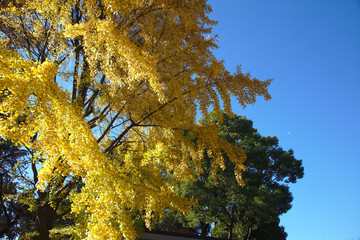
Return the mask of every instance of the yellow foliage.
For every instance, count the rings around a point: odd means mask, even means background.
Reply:
[[[201,170],[201,159],[205,150],[214,160],[213,169],[224,168],[223,152],[227,154],[232,161],[237,164],[236,172],[240,185],[245,153],[219,138],[217,125],[200,125],[196,123],[199,111],[204,115],[212,108],[219,112],[223,109],[231,115],[230,97],[235,96],[241,105],[253,104],[258,95],[270,100],[267,88],[271,80],[261,81],[242,73],[239,68],[236,74],[230,74],[224,67],[223,63],[213,56],[211,49],[217,47],[212,38],[208,37],[215,22],[209,19],[207,15],[212,10],[205,0],[180,1],[176,0],[130,0],[124,1],[104,0],[100,1],[88,0],[51,1],[30,0],[11,3],[0,9],[0,18],[2,35],[0,44],[0,136],[12,140],[36,152],[42,161],[37,187],[44,190],[55,175],[80,177],[85,185],[80,193],[74,191],[70,196],[73,212],[86,217],[76,225],[79,237],[90,239],[134,239],[136,233],[132,226],[132,213],[139,211],[145,214],[147,226],[168,207],[182,211],[194,201],[176,196],[172,186],[173,182],[195,177]]]

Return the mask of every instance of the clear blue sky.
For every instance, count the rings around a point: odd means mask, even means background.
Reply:
[[[234,110],[237,114],[244,115],[254,121],[254,125],[263,136],[277,136],[283,149],[293,148],[297,159],[302,159],[305,170],[305,177],[290,187],[294,197],[293,208],[281,217],[281,222],[288,234],[288,240],[360,240],[360,70],[360,0],[209,0],[213,8],[212,18],[220,22],[213,30],[219,35],[219,49],[215,51],[217,57],[225,60],[228,70],[234,73],[236,65],[242,65],[244,72],[249,72],[258,79],[275,78],[270,90],[273,99],[267,102],[260,99],[256,104],[243,110],[240,106],[234,106]]]

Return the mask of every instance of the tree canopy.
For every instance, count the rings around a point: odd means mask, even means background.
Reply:
[[[124,1],[102,0],[9,0],[0,2],[0,137],[10,139],[18,146],[27,150],[31,158],[29,179],[36,187],[27,197],[27,204],[37,215],[32,239],[48,239],[56,221],[71,215],[75,222],[73,235],[83,239],[134,239],[136,233],[132,225],[137,212],[144,213],[147,225],[168,207],[185,212],[191,200],[177,196],[173,187],[174,183],[183,181],[201,169],[201,161],[205,148],[212,159],[212,169],[224,166],[223,151],[234,164],[238,183],[242,183],[241,174],[245,157],[243,150],[220,138],[218,124],[195,124],[198,113],[205,115],[212,107],[220,118],[221,108],[231,115],[230,97],[234,96],[242,106],[253,104],[258,95],[270,100],[267,88],[272,80],[261,81],[241,72],[239,67],[234,75],[225,69],[222,61],[215,58],[211,50],[217,47],[210,28],[216,23],[207,16],[212,11],[206,0],[128,0]],[[197,135],[196,143],[188,136]],[[165,177],[170,172],[172,177]]]
[[[252,121],[240,116],[230,117],[224,114],[221,123],[213,112],[206,120],[202,121],[203,124],[220,124],[219,136],[232,144],[243,148],[247,157],[244,164],[247,169],[243,174],[245,185],[241,187],[237,183],[235,175],[235,165],[224,155],[226,170],[217,172],[216,178],[212,177],[214,170],[211,166],[213,159],[206,154],[202,160],[202,172],[195,182],[179,185],[178,190],[183,195],[198,200],[198,205],[191,208],[190,214],[186,216],[169,210],[154,228],[171,231],[179,229],[192,229],[207,237],[210,232],[212,236],[233,239],[271,239],[282,240],[287,238],[283,227],[279,226],[279,216],[290,209],[293,198],[287,183],[294,183],[303,177],[302,161],[295,158],[292,150],[285,151],[278,144],[278,138],[261,136],[253,126]]]

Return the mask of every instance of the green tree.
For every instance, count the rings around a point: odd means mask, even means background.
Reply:
[[[283,227],[279,226],[279,216],[290,209],[293,198],[287,183],[294,183],[303,176],[302,161],[295,158],[292,150],[286,151],[281,148],[276,137],[263,137],[252,127],[252,121],[240,116],[230,117],[224,114],[222,123],[214,114],[210,114],[203,123],[221,124],[220,136],[234,145],[241,146],[245,151],[247,158],[244,164],[248,169],[243,173],[244,187],[239,186],[234,175],[235,165],[225,157],[224,170],[218,168],[217,178],[213,177],[214,169],[210,168],[212,160],[206,153],[202,161],[202,172],[195,183],[178,186],[183,195],[197,199],[199,205],[192,208],[190,214],[186,217],[173,218],[175,222],[184,226],[191,226],[196,229],[203,235],[209,234],[209,224],[215,224],[211,231],[211,236],[233,239],[286,239],[286,234]],[[161,229],[165,221],[161,220],[155,228]],[[171,225],[171,218],[167,217],[166,225]]]
[[[11,142],[0,139],[0,220],[0,238],[15,239],[26,225],[26,222],[31,219],[30,215],[31,215],[26,206],[12,199],[24,185],[23,178],[26,174],[26,166],[25,162],[28,161],[27,156],[27,152],[16,147]]]

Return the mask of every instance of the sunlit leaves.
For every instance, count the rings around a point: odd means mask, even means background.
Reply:
[[[78,217],[76,228],[79,237],[93,239],[109,238],[118,239],[122,237],[132,239],[136,235],[132,225],[134,214],[139,212],[145,215],[147,226],[168,207],[184,211],[192,201],[177,197],[172,187],[174,182],[192,178],[201,173],[201,160],[205,150],[213,160],[213,169],[224,168],[223,152],[236,164],[237,181],[242,184],[241,175],[245,153],[219,138],[219,126],[195,124],[199,113],[206,114],[210,108],[218,112],[223,109],[231,115],[231,96],[235,96],[241,105],[253,104],[258,96],[270,99],[267,88],[272,80],[260,81],[238,71],[231,75],[224,67],[223,62],[216,59],[211,51],[216,45],[213,37],[208,37],[215,22],[206,17],[211,10],[205,0],[179,1],[158,0],[98,1],[93,0],[47,1],[18,1],[5,2],[0,10],[1,30],[0,69],[1,100],[0,105],[0,136],[14,141],[32,150],[40,163],[38,189],[46,189],[56,176],[79,177],[85,186],[79,191],[71,192],[72,210]]]

